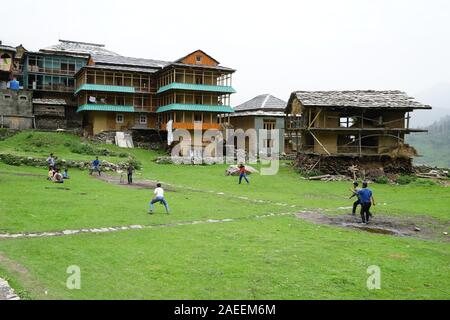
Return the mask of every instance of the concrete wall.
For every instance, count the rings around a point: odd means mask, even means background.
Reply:
[[[33,128],[33,120],[32,97],[32,91],[22,90],[16,91],[5,89],[7,90],[0,90],[0,126],[15,129],[29,129]]]
[[[83,124],[85,128],[92,128],[92,134],[96,135],[102,132],[111,131],[127,131],[133,128],[142,129],[151,129],[156,127],[156,116],[152,114],[147,114],[147,124],[139,125],[139,121],[140,113],[131,113],[109,112],[89,112],[87,116],[87,121]],[[123,123],[117,123],[116,118],[118,113],[119,114],[123,115],[124,119]]]

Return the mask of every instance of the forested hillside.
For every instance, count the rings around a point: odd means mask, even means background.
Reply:
[[[415,162],[418,164],[426,164],[441,167],[450,168],[450,116],[446,116],[439,121],[426,128],[430,132],[426,133],[419,133],[410,135],[407,139],[407,142],[416,148],[422,157],[415,158]]]

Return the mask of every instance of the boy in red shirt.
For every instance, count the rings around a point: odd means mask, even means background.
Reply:
[[[246,166],[241,164],[239,167],[240,175],[239,180],[239,184],[243,183],[242,182],[242,178],[243,180],[244,178],[247,183],[248,184],[250,183],[247,177],[247,171],[245,167]]]

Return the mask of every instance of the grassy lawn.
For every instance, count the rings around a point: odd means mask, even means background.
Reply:
[[[137,225],[160,227],[101,234],[82,234],[73,236],[0,240],[0,277],[7,278],[23,297],[35,299],[358,299],[450,299],[450,247],[448,241],[429,241],[372,234],[308,223],[293,216],[275,216],[259,219],[254,216],[269,214],[294,213],[302,210],[325,211],[329,214],[346,214],[353,201],[348,200],[350,184],[342,182],[312,182],[304,180],[286,163],[281,163],[280,172],[274,176],[251,175],[251,185],[237,185],[237,178],[224,176],[226,165],[206,166],[187,166],[157,165],[154,160],[158,153],[135,149],[126,151],[142,162],[144,168],[135,175],[137,180],[147,179],[172,184],[175,191],[166,192],[173,213],[167,216],[159,205],[154,216],[147,215],[147,206],[153,191],[109,184],[89,176],[86,171],[70,170],[71,179],[61,186],[45,181],[46,170],[41,168],[15,167],[0,164],[0,233],[40,232]],[[375,215],[410,217],[430,217],[447,224],[450,220],[450,193],[447,187],[416,184],[404,186],[372,185],[378,205],[374,210]],[[72,152],[79,138],[63,134],[25,132],[0,142],[0,153],[45,157],[51,152],[67,160],[89,160],[93,156]],[[367,268],[372,265],[380,266],[382,273],[382,290],[370,291],[366,288]],[[82,290],[68,290],[65,285],[68,276],[66,268],[75,264],[82,269]],[[169,225],[179,222],[211,220],[236,219],[230,222],[187,225]],[[124,151],[114,146],[94,145],[98,149],[108,149],[117,153]],[[113,162],[121,161],[120,157],[101,158]]]

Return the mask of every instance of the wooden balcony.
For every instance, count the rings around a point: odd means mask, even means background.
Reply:
[[[215,129],[219,130],[221,129],[221,125],[216,123],[199,123],[197,124],[193,122],[177,122],[173,124],[173,129],[177,129],[194,130],[196,125],[201,126],[202,130],[206,130]],[[167,130],[167,124],[161,124],[161,129],[165,131]]]

